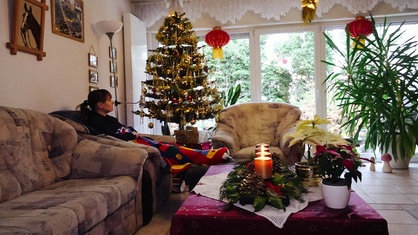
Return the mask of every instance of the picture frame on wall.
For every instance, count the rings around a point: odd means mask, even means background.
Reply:
[[[115,47],[111,48],[113,47],[109,47],[109,57],[115,59],[117,58],[117,49]]]
[[[118,77],[116,76],[110,75],[110,85],[113,89],[114,88],[118,86]]]
[[[96,86],[89,86],[89,92],[96,90],[100,89]]]
[[[5,45],[10,49],[10,54],[15,55],[20,51],[33,54],[37,56],[37,60],[41,61],[46,56],[46,52],[44,52],[44,39],[45,17],[45,11],[48,10],[45,0],[15,0],[14,3],[11,37],[11,41]]]
[[[57,0],[51,0],[52,32],[59,35],[81,42],[84,42],[85,38],[84,36],[85,32],[84,27],[84,6],[82,0],[65,1]]]
[[[88,57],[89,65],[90,67],[94,67],[97,68],[98,66],[98,58],[95,54],[89,53],[88,52]]]
[[[116,60],[112,60],[114,59],[110,60],[109,65],[110,63],[110,72],[113,73],[117,73],[117,65]]]
[[[94,70],[90,69],[89,72],[89,82],[92,83],[96,83],[96,85],[99,81],[98,72]]]

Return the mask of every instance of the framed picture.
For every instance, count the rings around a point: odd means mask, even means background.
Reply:
[[[88,56],[89,66],[94,67],[96,67],[97,69],[98,65],[98,59],[96,55],[95,54],[89,53]]]
[[[111,75],[110,78],[110,86],[113,87],[113,88],[118,86],[118,77],[116,76]]]
[[[117,65],[116,60],[112,60],[114,59],[110,60],[110,72],[113,73],[117,73]]]
[[[110,47],[109,48],[109,57],[112,58],[116,59],[117,57],[117,49],[113,47],[114,48]]]
[[[52,29],[52,32],[59,35],[81,42],[84,42],[84,8],[82,0],[65,1],[59,0],[51,0]]]
[[[98,76],[98,72],[94,70],[91,70],[90,68],[89,73],[89,82],[92,83],[96,83],[96,85],[99,81]]]
[[[37,60],[42,60],[47,54],[43,51],[45,16],[45,11],[49,9],[45,2],[47,0],[14,0],[14,9],[12,22],[13,24],[11,39],[11,41],[5,45],[9,48],[12,55],[16,55],[17,51],[21,51],[33,54],[37,56]]]
[[[100,89],[99,88],[95,86],[89,86],[89,92],[96,90]]]

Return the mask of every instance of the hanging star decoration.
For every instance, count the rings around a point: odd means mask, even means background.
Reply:
[[[303,0],[301,1],[302,5],[302,16],[304,23],[304,24],[309,23],[311,22],[315,15],[317,7],[319,0]]]

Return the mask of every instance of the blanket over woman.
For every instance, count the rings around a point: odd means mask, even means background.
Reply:
[[[214,165],[226,161],[229,157],[229,151],[225,147],[217,149],[203,150],[194,149],[179,145],[175,143],[167,143],[153,140],[143,136],[137,136],[132,132],[136,132],[133,128],[122,124],[114,117],[108,115],[104,116],[94,112],[88,118],[89,125],[99,132],[104,134],[113,136],[122,140],[131,141],[141,144],[152,146],[158,149],[163,157],[171,167],[171,173],[174,174],[182,172],[190,168],[192,164],[205,165]]]

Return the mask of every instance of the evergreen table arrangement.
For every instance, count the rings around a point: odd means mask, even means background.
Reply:
[[[301,179],[285,164],[282,162],[277,154],[274,153],[269,155],[272,161],[272,177],[266,179],[258,172],[255,169],[254,159],[251,159],[241,162],[229,173],[227,178],[220,189],[220,199],[227,201],[226,209],[230,209],[233,204],[238,202],[242,204],[252,204],[255,212],[262,210],[266,205],[270,205],[276,208],[286,210],[286,206],[288,206],[291,199],[297,200],[303,202],[302,194],[309,192],[304,186]]]

